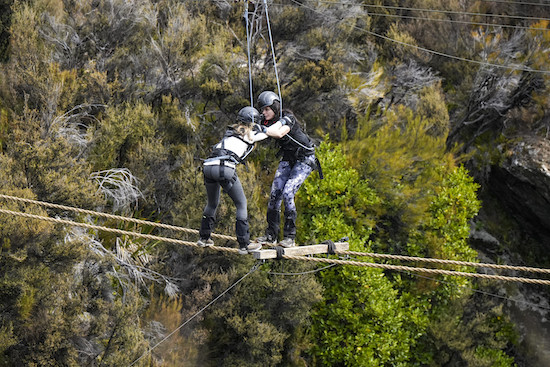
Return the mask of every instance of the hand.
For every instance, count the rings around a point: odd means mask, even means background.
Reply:
[[[259,132],[266,133],[267,129],[268,128],[264,126],[259,124],[255,124],[254,129],[254,131]]]

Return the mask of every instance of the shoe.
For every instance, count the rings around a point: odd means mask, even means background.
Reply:
[[[252,252],[260,250],[262,247],[261,243],[253,242],[246,247],[248,251],[248,252]]]
[[[261,245],[275,245],[277,242],[278,241],[269,235],[264,235],[266,236],[261,236],[256,239],[255,242]]]
[[[248,250],[247,247],[241,247],[240,249],[239,247],[238,253],[242,255],[244,255],[248,254]]]
[[[200,238],[197,243],[198,246],[203,248],[206,247],[210,247],[214,245],[214,244],[213,240],[209,238],[207,239]]]
[[[285,238],[278,244],[281,246],[285,248],[294,247],[295,245],[295,240],[292,238]]]

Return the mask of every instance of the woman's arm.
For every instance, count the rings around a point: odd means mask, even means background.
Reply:
[[[282,138],[283,137],[290,132],[291,128],[286,124],[285,123],[285,119],[283,118],[267,128],[265,132],[268,136],[278,139]]]

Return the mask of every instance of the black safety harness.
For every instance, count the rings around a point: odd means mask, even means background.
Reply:
[[[243,139],[239,134],[235,134],[233,130],[228,130],[221,142],[221,148],[214,147],[209,157],[203,161],[204,163],[218,160],[220,161],[219,168],[220,181],[225,190],[229,191],[237,179],[236,171],[231,178],[224,178],[224,170],[225,162],[229,161],[237,165],[244,162],[247,156],[251,153],[254,148],[254,144],[251,144]],[[225,139],[231,137],[235,137],[246,143],[248,147],[243,156],[240,157],[232,151],[225,148]],[[216,182],[217,181],[204,176],[205,182],[210,183]]]

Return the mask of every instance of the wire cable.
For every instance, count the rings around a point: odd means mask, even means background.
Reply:
[[[270,24],[269,14],[268,9],[267,0],[264,0],[265,11],[266,15],[266,22],[267,24],[270,43],[271,48],[274,67],[274,71],[275,73],[278,93],[280,105],[280,118],[282,118],[283,103],[279,77],[278,74],[275,51],[274,46],[272,34]]]
[[[256,263],[250,270],[250,271],[234,283],[228,288],[211,301],[178,327],[149,349],[138,358],[131,363],[128,367],[132,366],[148,354],[150,353],[161,344],[171,337],[171,336],[185,326],[197,316],[204,311],[222,297],[241,282],[248,276],[254,272],[260,267],[260,263]]]
[[[351,5],[360,6],[366,8],[381,8],[394,10],[413,11],[433,13],[438,13],[458,15],[480,16],[485,17],[496,17],[508,19],[529,20],[546,20],[550,21],[550,18],[539,17],[523,16],[516,15],[496,14],[458,11],[423,8],[405,7],[385,5],[365,4],[358,4],[342,2],[332,2],[320,0],[314,0],[318,3],[322,3],[331,5],[335,4],[344,5]]]
[[[374,13],[368,13],[369,16],[376,16],[405,19],[416,20],[431,21],[445,23],[449,23],[462,24],[482,26],[495,27],[509,28],[516,29],[533,30],[540,31],[550,31],[550,29],[546,28],[531,27],[527,26],[509,25],[503,24],[487,23],[470,21],[466,21],[450,19],[443,19],[420,17],[411,16],[403,15],[392,14]]]
[[[251,65],[250,46],[251,28],[249,24],[249,20],[248,1],[245,1],[245,13],[246,25],[247,47],[248,68],[249,78],[249,86],[250,106],[252,107],[254,106],[253,101],[253,95],[252,72]]]
[[[458,287],[491,297],[497,298],[519,304],[522,304],[540,309],[546,311],[550,311],[550,307],[543,306],[530,302],[520,300],[516,300],[511,298],[488,292],[473,288],[448,282],[444,280],[438,279],[423,275],[407,272],[402,273],[419,278],[431,280],[440,283]]]
[[[385,40],[421,51],[443,57],[465,62],[474,63],[479,65],[499,68],[507,70],[516,70],[550,75],[550,71],[533,69],[525,66],[516,66],[497,64],[482,61],[474,60],[452,55],[411,44],[388,37],[365,29],[352,24],[352,27],[365,33]],[[322,14],[317,10],[301,3],[295,0],[289,0],[299,6],[319,14],[327,16],[326,14]],[[338,20],[334,16],[333,19]]]

